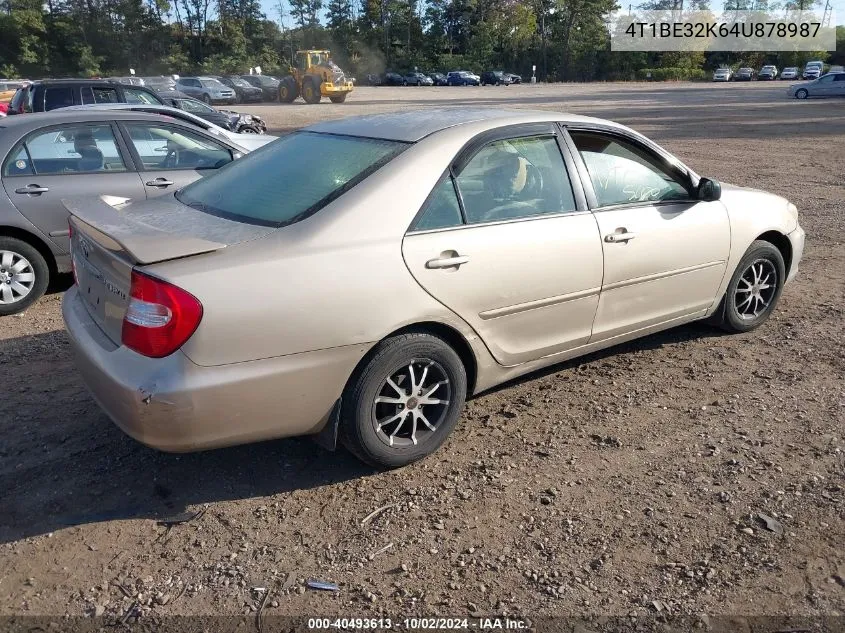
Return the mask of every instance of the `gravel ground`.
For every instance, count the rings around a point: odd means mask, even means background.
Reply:
[[[622,84],[453,88],[361,88],[344,104],[243,107],[264,117],[272,130],[283,132],[314,121],[355,114],[446,104],[556,109],[614,119],[640,129],[709,177],[784,194],[797,204],[809,239],[799,278],[786,289],[774,318],[756,332],[731,337],[695,323],[538,373],[470,401],[455,435],[435,457],[397,472],[375,474],[344,452],[328,453],[303,438],[180,456],[154,452],[125,437],[98,411],[74,369],[60,317],[60,292],[51,294],[21,316],[3,319],[0,335],[0,491],[0,615],[253,614],[263,603],[265,614],[439,614],[608,615],[651,614],[840,615],[845,613],[845,408],[843,181],[845,126],[841,100],[800,102],[785,98],[785,83],[748,85]],[[338,593],[305,590],[307,577],[337,582]]]

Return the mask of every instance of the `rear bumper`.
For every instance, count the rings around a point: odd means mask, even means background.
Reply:
[[[162,359],[146,358],[111,342],[89,316],[75,286],[66,293],[62,306],[63,316],[83,381],[97,402],[120,429],[141,443],[164,451],[185,452],[271,439],[317,433],[323,428],[353,369],[366,352],[368,345],[349,346],[268,359],[211,367],[197,366],[180,351]]]
[[[792,248],[792,258],[790,268],[787,274],[786,284],[791,282],[797,274],[800,262],[802,261],[805,244],[805,232],[799,223],[796,229],[787,235]]]

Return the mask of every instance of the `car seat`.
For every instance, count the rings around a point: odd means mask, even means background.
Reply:
[[[85,130],[77,133],[74,140],[74,151],[80,155],[77,165],[78,171],[99,171],[103,169],[104,165],[104,156],[97,146],[93,134],[90,130]]]

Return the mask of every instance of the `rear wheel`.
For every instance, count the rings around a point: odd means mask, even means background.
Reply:
[[[302,91],[302,96],[306,103],[311,104],[319,103],[321,99],[320,87],[320,83],[318,79],[314,77],[307,77],[303,80]]]
[[[455,427],[466,396],[467,382],[465,369],[456,352],[443,340],[430,334],[413,333],[394,337],[379,343],[369,361],[353,375],[343,394],[340,435],[345,446],[364,462],[379,468],[398,468],[423,458],[439,448]]]
[[[348,93],[343,93],[331,96],[330,95],[330,99],[332,103],[337,103],[335,104],[344,103],[347,97]]]
[[[24,311],[44,294],[49,282],[49,268],[44,258],[38,250],[28,243],[18,239],[9,237],[0,237],[0,316],[6,316]]]
[[[737,267],[726,291],[722,305],[722,317],[720,326],[727,331],[737,333],[750,331],[760,326],[769,318],[779,299],[785,280],[786,272],[783,257],[777,247],[766,241],[758,240],[753,242]]]
[[[298,97],[298,89],[294,77],[288,76],[281,80],[278,91],[278,98],[281,103],[291,103]]]
[[[809,95],[808,91],[807,90],[802,88],[797,91],[795,95],[797,99],[802,99],[800,100],[806,99]]]

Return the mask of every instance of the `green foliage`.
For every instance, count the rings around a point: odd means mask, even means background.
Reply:
[[[466,69],[478,72],[495,69],[519,73],[528,81],[535,65],[538,81],[643,80],[650,71],[654,81],[707,79],[717,66],[802,66],[811,59],[827,60],[830,64],[845,64],[845,28],[837,27],[837,52],[727,53],[679,53],[611,52],[605,17],[620,7],[615,0],[282,0],[274,20],[262,13],[260,0],[0,0],[0,75],[34,77],[127,74],[132,67],[139,74],[241,73],[260,65],[265,73],[287,74],[292,52],[301,48],[330,48],[338,64],[358,78],[388,70],[403,72],[416,68],[427,72]],[[681,0],[646,0],[639,8],[672,9]],[[686,0],[686,8],[708,9],[709,0]]]

